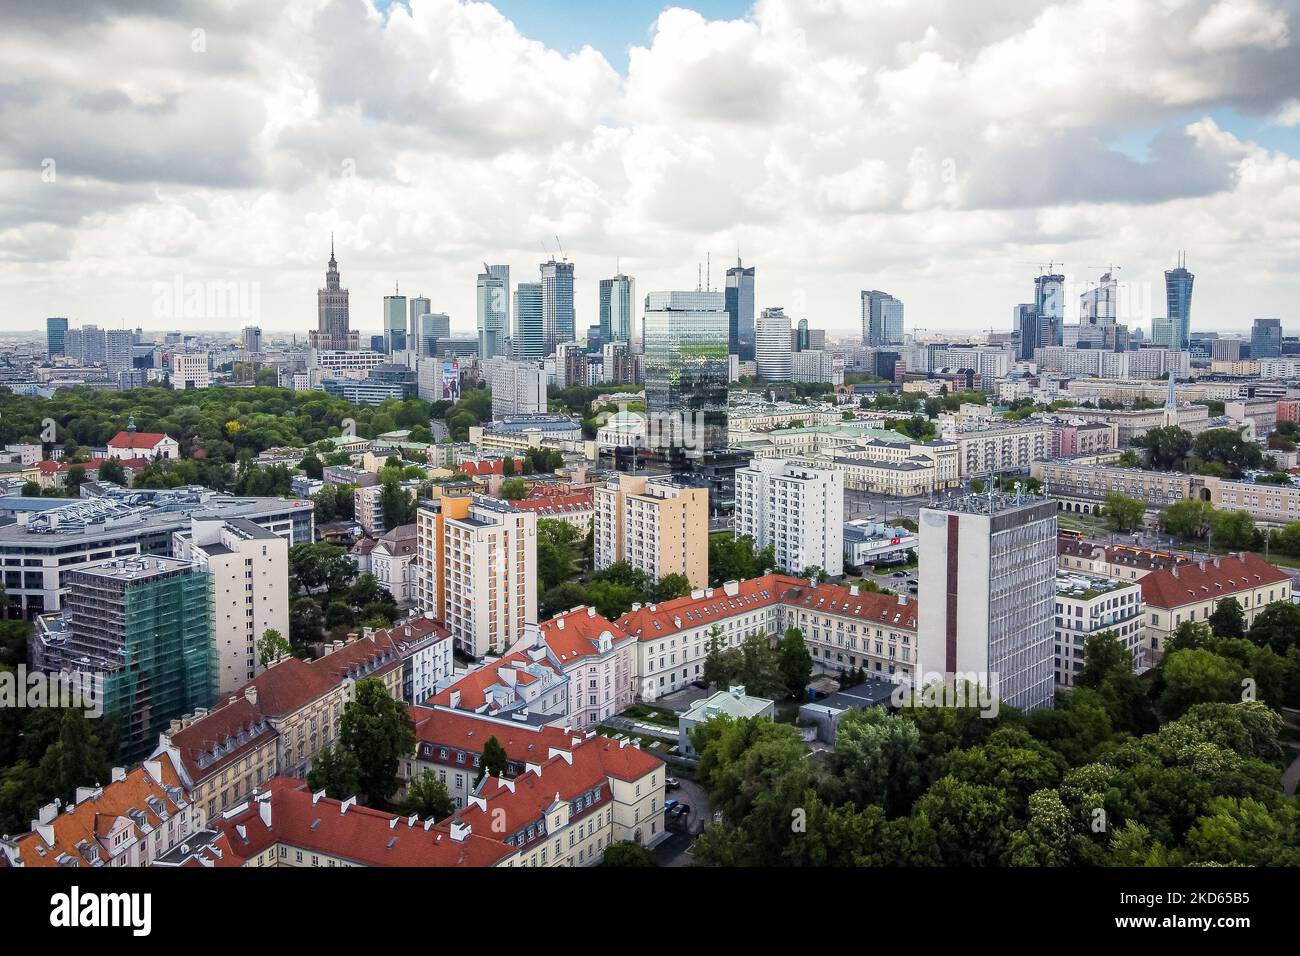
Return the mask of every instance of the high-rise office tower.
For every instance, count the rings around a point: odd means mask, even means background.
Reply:
[[[968,495],[920,512],[920,593],[926,596],[919,609],[918,632],[920,678],[923,683],[937,677],[948,683],[962,679],[988,687],[1005,703],[1025,709],[1052,706],[1054,699],[1054,614],[1057,532],[1056,502],[1036,497],[996,493]]]
[[[663,452],[677,464],[727,447],[729,317],[725,310],[723,293],[706,291],[651,292],[647,295],[643,319],[645,356],[643,366],[647,411],[657,418]]]
[[[132,355],[134,344],[134,333],[130,330],[107,330],[104,334],[104,363],[109,372],[115,373],[132,368]]]
[[[599,286],[599,324],[602,343],[621,342],[631,343],[636,340],[634,311],[635,305],[635,281],[630,277],[620,273],[612,278],[601,280]]]
[[[341,286],[340,277],[334,251],[333,237],[331,235],[331,252],[326,275],[326,286],[318,290],[318,329],[309,332],[309,344],[311,348],[321,350],[341,350],[356,351],[359,347],[359,333],[350,330],[349,291]]]
[[[437,339],[450,337],[450,320],[448,315],[444,313],[431,313],[427,312],[418,317],[418,342],[417,351],[422,356],[431,357],[437,354]]]
[[[543,355],[551,355],[559,344],[575,340],[576,334],[576,325],[574,299],[574,264],[566,260],[557,262],[553,258],[540,266],[540,273],[542,292],[542,307]]]
[[[514,300],[514,313],[511,337],[512,356],[517,359],[539,360],[545,358],[545,338],[543,328],[543,283],[518,283]]]
[[[242,347],[244,351],[251,353],[260,353],[262,350],[262,330],[256,326],[245,326],[242,331]],[[133,341],[137,340],[138,336],[133,336]]]
[[[812,346],[812,337],[807,318],[803,318],[798,321],[797,330],[794,335],[793,347],[797,351],[804,351],[809,350]]]
[[[770,382],[788,382],[792,380],[791,320],[781,307],[765,308],[755,324],[755,359],[758,377]]]
[[[899,345],[903,343],[904,309],[903,302],[884,292],[876,290],[863,290],[861,294],[861,313],[864,344],[875,346]]]
[[[1280,319],[1255,319],[1252,327],[1251,344],[1251,360],[1281,357],[1282,353],[1282,345],[1283,333]]]
[[[508,279],[492,272],[492,268],[485,263],[484,270],[477,276],[476,307],[480,358],[486,359],[505,355],[508,330],[508,321],[506,284]]]
[[[1185,266],[1185,255],[1181,255],[1177,267],[1165,272],[1167,303],[1167,316],[1172,325],[1172,349],[1188,349],[1190,341],[1190,319],[1194,274],[1190,273]]]
[[[742,362],[755,360],[755,267],[744,267],[738,255],[736,266],[728,269],[726,273],[725,306],[728,318],[728,346],[730,354],[737,354]]]
[[[1117,315],[1118,297],[1118,285],[1111,272],[1107,270],[1095,285],[1090,285],[1080,296],[1080,325],[1102,326],[1115,324]]]
[[[47,321],[47,358],[65,354],[65,337],[70,323],[66,317],[49,317]]]
[[[429,313],[431,309],[431,303],[428,298],[417,296],[409,299],[409,325],[407,337],[407,348],[418,354],[424,354],[421,347],[420,334],[421,330],[420,321],[422,316]]]
[[[385,351],[389,354],[406,349],[407,321],[407,300],[405,296],[400,295],[400,289],[395,283],[395,293],[390,296],[384,296],[383,315],[383,324],[385,340]]]
[[[1065,275],[1049,273],[1037,276],[1034,281],[1034,302],[1033,307],[1037,317],[1038,327],[1037,346],[1061,346],[1064,340],[1065,295]]]
[[[1013,328],[1019,335],[1017,358],[1023,361],[1033,361],[1035,349],[1040,347],[1039,336],[1039,317],[1032,304],[1026,303],[1015,306],[1013,310]]]

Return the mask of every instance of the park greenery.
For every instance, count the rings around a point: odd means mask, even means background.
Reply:
[[[388,808],[390,799],[399,788],[398,771],[401,762],[414,752],[415,737],[404,703],[392,697],[381,680],[371,677],[360,680],[355,684],[353,696],[345,705],[339,725],[339,736],[337,742],[322,749],[315,759],[307,780],[313,791],[324,790],[331,798],[342,799],[353,797],[378,808]],[[428,787],[425,781],[416,800],[433,803],[437,800],[436,788]]]
[[[1164,471],[1178,471],[1224,478],[1240,478],[1249,470],[1259,469],[1265,465],[1263,452],[1258,444],[1246,439],[1241,431],[1233,428],[1219,428],[1209,429],[1194,436],[1179,426],[1172,425],[1153,428],[1132,440],[1135,446],[1145,449],[1149,469]]]
[[[400,612],[392,594],[381,586],[372,573],[357,575],[357,564],[342,547],[323,542],[294,545],[289,550],[289,588],[293,598],[290,604],[290,643],[295,653],[305,653],[309,645],[326,639],[327,629],[331,638],[338,639],[358,627],[388,628],[399,618]]]
[[[1300,802],[1282,793],[1281,770],[1295,755],[1280,739],[1284,726],[1276,707],[1300,702],[1300,607],[1279,603],[1267,608],[1248,629],[1229,606],[1210,623],[1188,622],[1178,630],[1157,670],[1137,676],[1129,649],[1112,631],[1091,637],[1077,688],[1059,693],[1055,707],[1026,713],[1004,705],[992,716],[972,707],[905,706],[896,713],[880,708],[851,712],[841,719],[834,748],[811,758],[796,726],[759,719],[717,718],[693,730],[699,778],[722,822],[706,828],[691,850],[696,865],[1055,866],[1300,865]]]

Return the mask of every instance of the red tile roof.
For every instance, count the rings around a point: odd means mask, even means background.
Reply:
[[[1196,602],[1230,596],[1269,584],[1289,582],[1290,576],[1267,562],[1257,554],[1246,552],[1239,554],[1193,562],[1174,569],[1155,570],[1140,579],[1144,603],[1155,607],[1170,609]]]
[[[48,460],[40,461],[37,466],[41,473],[47,476],[68,471],[75,466],[82,466],[87,472],[96,471],[106,462],[114,459],[100,458],[93,458],[86,461],[78,462],[68,462]],[[124,469],[129,471],[146,469],[151,461],[145,457],[115,459]]]
[[[596,612],[594,608],[580,607],[543,622],[539,625],[544,641],[549,649],[565,666],[580,658],[599,654],[599,639],[602,633],[609,632],[615,644],[632,636],[621,627]]]
[[[914,630],[917,626],[917,602],[902,595],[891,595],[861,590],[854,596],[849,587],[825,583],[812,587],[805,582],[786,592],[780,602],[785,606],[825,614],[847,617]]]
[[[593,493],[590,489],[566,494],[553,494],[534,496],[513,502],[513,507],[517,510],[533,511],[538,517],[593,511]]]
[[[534,662],[527,653],[520,651],[505,656],[470,673],[426,701],[427,705],[451,706],[452,692],[460,691],[458,709],[472,711],[484,706],[487,700],[486,691],[494,686],[507,684],[500,674],[503,669],[515,668],[515,682],[522,687],[538,679],[521,668]],[[550,664],[544,660],[536,663],[550,668]]]
[[[481,754],[487,740],[494,736],[505,750],[509,760],[522,764],[527,763],[540,764],[549,759],[550,748],[569,750],[585,739],[583,734],[567,732],[554,726],[541,726],[489,718],[443,707],[411,706],[409,711],[417,739],[417,755],[420,760],[457,766],[454,751],[458,750],[468,754]],[[449,757],[444,761],[439,755],[439,749],[448,748]],[[469,760],[464,766],[473,766]]]
[[[109,448],[135,448],[152,449],[169,437],[164,433],[152,433],[119,431],[107,444]]]
[[[467,476],[476,477],[491,475],[503,475],[504,459],[496,458],[476,461],[466,461],[460,464],[460,468]],[[523,459],[514,459],[516,474],[521,474],[524,470],[525,464]]]
[[[180,780],[168,758],[150,762],[158,776],[156,780],[144,766],[135,768],[122,780],[111,783],[73,807],[60,813],[48,824],[15,840],[19,861],[23,867],[57,867],[63,861],[78,867],[108,864],[111,857],[101,842],[126,818],[137,840],[144,837],[143,824],[154,830],[164,823],[158,811],[170,818],[179,812],[178,799],[183,799]],[[53,837],[48,843],[41,834],[42,830]]]
[[[616,622],[622,629],[643,641],[653,640],[685,630],[778,603],[781,595],[792,587],[808,586],[805,580],[779,574],[769,574],[739,583],[735,597],[727,595],[723,587],[708,589],[707,596],[697,597],[688,596],[640,608],[622,616]]]
[[[214,825],[220,832],[219,849],[233,861],[242,863],[275,846],[343,859],[350,863],[368,866],[414,867],[490,867],[513,855],[516,849],[489,835],[492,831],[485,826],[482,833],[471,833],[463,840],[453,840],[449,823],[426,825],[420,821],[353,804],[343,811],[343,802],[323,796],[317,800],[303,781],[287,777],[274,777],[263,792],[241,810],[233,812]]]

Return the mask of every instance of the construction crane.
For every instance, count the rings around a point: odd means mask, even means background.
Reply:
[[[1041,260],[1035,261],[1029,261],[1021,260],[1017,261],[1018,264],[1035,265],[1041,270],[1041,274],[1052,274],[1057,266],[1063,266],[1066,264],[1062,261],[1052,260],[1048,261],[1045,267]]]
[[[558,234],[554,237],[556,238],[557,246],[560,252],[562,261],[566,261],[567,263],[567,258],[564,253],[563,249],[562,244],[559,239]]]

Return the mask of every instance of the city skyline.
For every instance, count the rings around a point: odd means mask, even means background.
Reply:
[[[312,301],[331,230],[352,297],[353,328],[382,328],[382,298],[396,282],[427,297],[459,335],[475,328],[475,276],[486,259],[527,277],[552,256],[573,261],[576,330],[598,322],[598,282],[621,272],[636,278],[638,293],[694,288],[698,263],[716,259],[706,287],[721,289],[735,253],[758,268],[754,313],[776,306],[836,335],[855,330],[861,290],[886,289],[907,304],[908,329],[1005,330],[1037,263],[1060,262],[1069,282],[1096,281],[1107,262],[1163,317],[1164,275],[1185,251],[1197,279],[1193,329],[1247,331],[1258,317],[1291,322],[1298,292],[1300,133],[1294,2],[1200,0],[1166,13],[1130,3],[1103,28],[1087,3],[1009,4],[994,18],[948,3],[910,14],[767,0],[662,11],[638,2],[596,26],[574,1],[544,27],[525,5],[335,3],[298,17],[249,5],[237,15],[202,6],[147,18],[106,7],[77,24],[55,24],[35,11],[14,15],[0,47],[39,92],[0,103],[10,135],[1,177],[13,196],[0,237],[0,284],[9,303],[0,333],[40,329],[48,315],[108,328],[304,331],[316,325]],[[255,285],[258,315],[170,318],[157,290],[177,281]],[[1014,73],[1034,68],[1033,49],[1055,81],[1007,95]],[[343,61],[380,64],[374,76],[353,78]],[[486,49],[496,57],[494,74],[474,72]],[[74,28],[90,42],[72,43],[58,31]],[[201,135],[209,150],[184,147]]]

